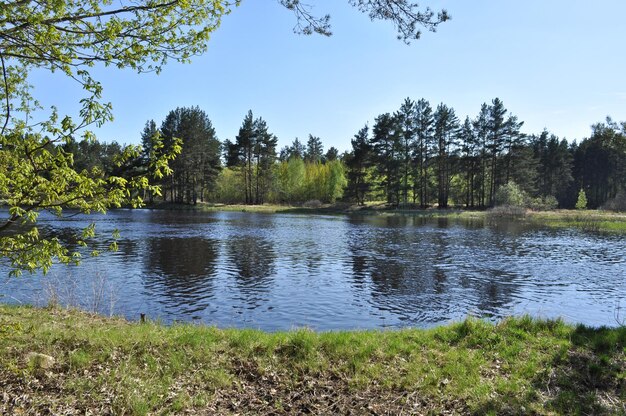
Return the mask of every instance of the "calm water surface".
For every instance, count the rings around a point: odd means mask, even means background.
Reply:
[[[414,216],[309,216],[231,212],[206,213],[177,211],[120,210],[96,217],[99,232],[106,234],[117,228],[122,234],[118,251],[87,259],[80,267],[55,266],[47,276],[8,277],[8,269],[0,269],[0,302],[46,304],[52,296],[62,302],[108,314],[121,314],[136,320],[141,312],[165,322],[196,321],[223,327],[246,327],[276,330],[305,326],[320,330],[396,327],[426,327],[472,316],[495,318],[526,313],[541,317],[564,317],[567,321],[598,325],[615,325],[620,302],[626,315],[626,248],[623,237],[568,230],[550,230],[512,222],[486,223],[482,220],[431,219]],[[63,237],[78,228],[86,226],[93,217],[76,217],[64,220],[44,218],[41,225]]]

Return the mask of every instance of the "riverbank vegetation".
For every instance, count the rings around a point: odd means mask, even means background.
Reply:
[[[0,400],[0,412],[8,414],[74,413],[149,414],[185,413],[240,414],[349,413],[388,414],[626,414],[626,329],[573,326],[560,322],[511,317],[495,325],[474,319],[428,330],[415,329],[318,333],[303,329],[276,333],[186,325],[167,326],[96,316],[74,310],[0,306],[0,383],[4,388]]]
[[[618,211],[626,210],[626,198],[623,190],[626,184],[626,125],[609,120],[592,125],[592,135],[579,142],[569,142],[545,131],[535,135],[521,133],[522,123],[496,98],[489,104],[484,104],[476,118],[466,118],[462,124],[452,108],[442,104],[434,110],[428,101],[407,99],[396,112],[383,114],[377,117],[372,128],[365,126],[352,138],[352,148],[342,153],[332,146],[326,152],[320,138],[310,134],[305,144],[296,138],[291,145],[277,149],[278,138],[271,132],[268,122],[250,112],[245,116],[237,137],[220,142],[207,114],[197,107],[176,109],[170,112],[160,126],[152,120],[147,122],[141,138],[146,156],[130,168],[130,175],[140,169],[156,151],[151,146],[156,135],[164,142],[156,154],[166,153],[176,137],[182,139],[182,152],[172,164],[172,173],[160,181],[163,194],[156,200],[192,204],[202,202],[255,205],[268,204],[300,205],[308,201],[319,201],[323,204],[339,201],[364,205],[368,202],[383,201],[392,207],[447,208],[483,209],[500,205],[517,205],[535,210],[602,208]],[[68,151],[77,148],[76,167],[88,169],[97,167],[106,174],[114,164],[116,145],[70,143],[63,148]],[[155,195],[143,192],[144,199],[154,203]],[[515,196],[509,192],[510,185],[517,191]]]

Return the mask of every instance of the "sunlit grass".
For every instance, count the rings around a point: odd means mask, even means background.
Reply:
[[[204,326],[130,323],[120,319],[107,319],[75,311],[0,306],[0,382],[10,396],[26,395],[30,400],[7,403],[0,410],[9,414],[25,410],[37,413],[49,408],[56,414],[72,408],[93,413],[162,414],[181,412],[266,413],[297,413],[305,408],[315,413],[323,413],[334,405],[334,412],[344,413],[370,407],[390,412],[439,413],[452,410],[458,413],[617,414],[626,412],[626,329],[596,329],[522,317],[507,319],[496,325],[473,319],[428,330],[363,331],[318,333],[304,329],[287,332],[268,333],[255,330],[218,329]],[[27,365],[23,356],[32,351],[53,356],[56,361],[54,367],[46,370]]]
[[[532,213],[530,219],[540,224],[556,228],[573,228],[593,232],[626,233],[626,214],[607,211],[591,210],[580,211],[572,210],[557,210],[551,211]]]

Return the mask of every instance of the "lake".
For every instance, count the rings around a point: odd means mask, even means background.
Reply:
[[[620,305],[626,307],[626,248],[623,237],[565,229],[549,229],[513,221],[466,220],[405,215],[341,216],[150,210],[116,210],[104,215],[58,219],[42,215],[40,225],[65,239],[75,230],[95,220],[105,248],[112,240],[108,237],[115,228],[120,230],[119,250],[84,260],[80,267],[55,265],[46,276],[25,274],[19,278],[8,278],[8,268],[1,269],[0,302],[46,305],[51,299],[106,314],[119,314],[137,320],[140,313],[167,323],[178,321],[197,322],[224,327],[258,328],[271,331],[307,327],[317,330],[363,329],[394,327],[428,327],[472,316],[496,319],[512,315],[528,314],[545,318],[563,317],[566,321],[597,325],[615,325]]]

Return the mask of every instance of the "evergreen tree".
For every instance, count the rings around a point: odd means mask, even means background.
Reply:
[[[415,106],[415,136],[416,140],[413,157],[413,198],[415,203],[419,194],[420,205],[423,209],[429,204],[430,198],[430,176],[429,171],[434,134],[434,122],[432,109],[428,101],[424,99],[420,99]]]
[[[536,185],[537,194],[541,197],[553,196],[557,198],[559,206],[567,206],[571,186],[573,181],[572,171],[573,167],[572,160],[572,154],[569,149],[569,145],[565,139],[561,140],[554,135],[550,135],[548,131],[544,130],[539,136],[531,136],[529,145],[532,149],[537,166]]]
[[[276,160],[276,155],[277,137],[269,132],[267,124],[262,118],[258,118],[254,123],[256,140],[254,148],[255,168],[255,194],[254,203],[261,204],[265,202],[265,197],[270,187],[272,180],[272,172],[273,166]]]
[[[488,178],[489,166],[488,148],[487,148],[489,132],[489,114],[490,110],[487,104],[483,103],[478,116],[473,123],[474,130],[479,150],[479,158],[480,172],[478,178],[478,196],[479,206],[483,208],[486,206],[487,200],[487,187],[490,182]]]
[[[306,151],[306,147],[300,142],[299,138],[296,137],[293,142],[291,146],[286,146],[281,149],[279,159],[282,161],[287,161],[292,158],[296,158],[303,159]]]
[[[520,150],[525,149],[526,141],[526,136],[520,132],[524,122],[519,122],[517,117],[510,114],[506,122],[506,130],[503,141],[503,146],[505,153],[504,157],[505,165],[505,176],[504,183],[509,183],[512,179],[513,172],[515,172],[517,168],[522,168],[516,166],[516,162],[524,163],[524,157],[528,153]],[[529,178],[526,182],[530,184],[534,178]],[[524,188],[521,182],[516,181],[516,183]],[[517,175],[519,179],[523,178],[523,175]]]
[[[434,135],[436,143],[437,165],[438,208],[447,208],[450,190],[451,166],[451,159],[455,150],[459,122],[453,109],[442,103],[438,106],[434,116],[435,131]]]
[[[205,112],[196,107],[178,109],[169,112],[162,124],[161,129],[166,143],[171,143],[176,138],[182,141],[182,152],[172,163],[173,172],[169,179],[170,200],[179,203],[196,203],[198,199],[203,200],[205,192],[213,188],[214,183],[221,168],[220,154],[221,146],[211,122]]]
[[[402,165],[401,168],[402,179],[401,177],[401,187],[400,191],[402,196],[402,203],[408,204],[409,191],[412,187],[411,172],[412,174],[413,157],[415,146],[416,126],[415,103],[407,97],[394,117],[397,119],[401,143],[401,151],[400,160]]]
[[[142,156],[142,161],[144,166],[148,171],[148,166],[151,158],[151,154],[157,150],[153,146],[155,136],[159,133],[156,124],[154,120],[147,121],[141,134]],[[146,195],[150,204],[153,204],[154,200],[154,193],[147,190],[144,195],[144,199],[145,201]],[[156,182],[156,178],[151,175],[150,179],[154,182]]]
[[[346,163],[348,170],[348,195],[353,196],[359,206],[365,203],[366,196],[370,189],[371,185],[368,179],[368,171],[371,164],[372,156],[372,147],[369,141],[369,130],[367,124],[357,133],[351,141],[352,147],[352,151],[346,156]]]
[[[475,207],[476,183],[480,173],[480,145],[470,118],[467,116],[459,131],[459,139],[461,144],[462,158],[462,165],[465,172],[465,204],[467,208],[471,207]]]
[[[339,152],[338,149],[333,146],[331,146],[326,153],[324,157],[325,162],[331,162],[337,160],[339,156]]]
[[[306,162],[313,163],[321,163],[324,155],[323,150],[323,146],[320,138],[309,134],[309,136],[304,154],[304,158]]]
[[[574,156],[574,175],[577,186],[586,188],[589,207],[594,208],[601,207],[606,201],[615,197],[619,191],[626,188],[626,123],[617,123],[608,117],[604,123],[593,124],[591,137],[582,141],[576,149]]]
[[[507,111],[502,102],[499,98],[495,98],[489,108],[487,147],[490,157],[490,173],[489,196],[489,206],[495,206],[495,196],[499,181],[498,160],[504,148],[505,137],[508,131],[508,126],[506,118]]]
[[[225,162],[226,167],[232,168],[239,165],[239,150],[237,144],[228,139],[225,139],[222,146],[223,150],[223,155]]]
[[[152,150],[153,140],[152,140],[154,136],[158,130],[156,124],[154,120],[148,120],[145,125],[143,130],[141,134],[141,143],[144,156],[147,160],[149,154]]]
[[[395,206],[399,205],[401,188],[402,144],[400,130],[397,119],[389,113],[385,113],[376,118],[371,141],[375,159],[376,173],[387,202]]]
[[[255,123],[253,114],[250,109],[244,118],[234,143],[228,143],[229,147],[227,150],[227,166],[238,170],[243,178],[244,187],[245,203],[251,205],[254,201],[254,182],[255,172],[254,163],[255,149],[257,142]]]

